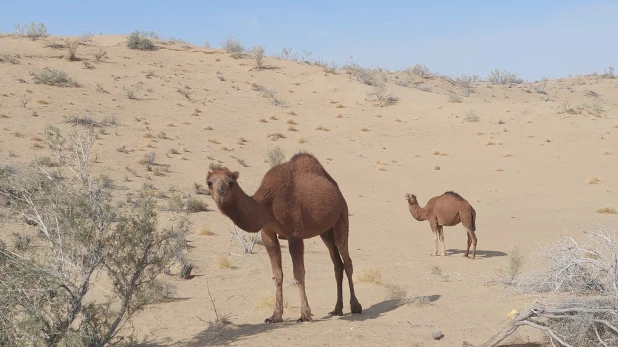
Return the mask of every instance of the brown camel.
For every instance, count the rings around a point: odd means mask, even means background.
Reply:
[[[446,256],[446,248],[444,242],[443,226],[455,226],[461,222],[467,231],[467,248],[464,256],[468,258],[471,245],[473,246],[472,259],[475,259],[477,240],[475,233],[476,229],[475,225],[476,213],[473,207],[465,199],[455,192],[449,191],[441,195],[434,197],[429,200],[424,208],[419,207],[416,195],[412,194],[405,194],[410,213],[416,220],[421,221],[428,220],[434,236],[434,250],[432,256],[438,256],[438,238],[441,242],[442,246],[442,255]]]
[[[276,289],[276,301],[272,316],[266,319],[265,323],[282,322],[283,304],[282,284],[283,277],[280,246],[277,235],[281,236],[288,241],[288,247],[292,258],[294,278],[298,286],[301,302],[299,322],[313,320],[305,290],[304,239],[320,236],[328,248],[333,263],[337,287],[337,302],[331,315],[343,315],[342,283],[344,269],[347,276],[350,292],[351,313],[362,313],[362,307],[355,295],[352,277],[353,268],[348,249],[349,222],[348,217],[348,206],[337,184],[313,155],[306,153],[297,153],[289,161],[273,167],[266,172],[258,189],[252,196],[248,196],[237,183],[239,173],[230,171],[226,168],[218,168],[208,172],[206,178],[212,197],[221,212],[228,217],[240,228],[251,233],[262,232],[262,238],[270,260]]]

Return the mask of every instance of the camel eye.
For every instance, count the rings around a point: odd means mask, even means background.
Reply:
[[[208,181],[206,182],[209,189],[213,188],[212,187],[212,182],[210,181]]]

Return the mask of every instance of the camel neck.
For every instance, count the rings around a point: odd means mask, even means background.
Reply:
[[[267,216],[267,211],[261,204],[253,198],[249,196],[238,186],[234,192],[234,198],[230,203],[220,207],[221,211],[232,220],[235,225],[247,232],[259,232],[265,224]]]
[[[409,204],[409,209],[413,217],[418,221],[423,221],[427,219],[427,217],[424,209],[420,207],[418,203],[411,203],[413,204]]]

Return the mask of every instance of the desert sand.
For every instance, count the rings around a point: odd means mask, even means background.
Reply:
[[[349,247],[356,275],[369,271],[380,274],[367,281],[356,279],[356,292],[364,313],[350,315],[348,287],[344,280],[344,317],[327,317],[336,301],[335,277],[327,249],[318,236],[305,241],[306,290],[314,321],[298,324],[300,298],[292,277],[292,269],[286,241],[282,241],[285,310],[282,324],[263,324],[263,320],[271,315],[274,291],[269,260],[263,246],[256,244],[253,254],[243,254],[240,244],[232,237],[233,223],[216,208],[209,195],[198,196],[210,205],[208,211],[189,214],[192,224],[189,255],[195,277],[187,281],[171,275],[165,279],[176,284],[179,299],[152,307],[135,318],[135,331],[152,346],[459,346],[464,341],[481,344],[508,323],[510,310],[521,310],[539,297],[522,295],[506,296],[504,286],[492,284],[514,246],[529,255],[567,231],[577,237],[586,229],[618,225],[618,214],[596,213],[599,208],[618,205],[618,80],[592,75],[504,85],[476,82],[469,97],[460,95],[461,102],[449,102],[449,91],[459,92],[459,87],[440,75],[412,76],[407,86],[399,85],[410,77],[403,72],[389,72],[388,89],[399,101],[382,107],[366,94],[374,89],[341,70],[328,74],[320,67],[266,56],[264,69],[257,69],[250,54],[234,59],[223,49],[157,42],[153,52],[127,49],[125,35],[97,35],[77,47],[78,61],[67,61],[62,38],[53,36],[36,40],[8,35],[0,38],[0,109],[0,160],[5,163],[25,163],[50,154],[39,142],[46,125],[58,126],[64,133],[81,129],[66,122],[72,116],[115,117],[119,123],[97,131],[95,172],[112,178],[116,198],[122,200],[148,183],[164,191],[173,186],[192,194],[196,183],[203,184],[210,163],[219,163],[240,174],[239,183],[248,194],[255,191],[268,168],[267,152],[276,146],[283,150],[286,160],[301,149],[314,154],[338,183],[350,209]],[[476,210],[477,260],[465,259],[466,231],[462,225],[444,228],[447,257],[432,257],[433,241],[428,223],[413,220],[403,194],[415,193],[421,203],[452,189],[468,200]],[[62,87],[34,83],[32,75],[48,68],[63,71],[82,86]],[[522,328],[502,344],[513,346],[541,341],[539,333]],[[400,305],[391,297],[395,286],[412,297],[429,296],[429,303]],[[150,151],[156,153],[156,163],[169,166],[167,172],[151,173],[137,162]],[[207,282],[219,314],[229,315],[230,324],[208,325],[216,317],[205,286]],[[255,88],[260,85],[274,92],[286,105],[275,105]],[[9,234],[18,223],[10,216],[0,223],[2,238]],[[431,333],[438,328],[445,334],[443,340],[433,341]],[[93,56],[102,49],[108,58],[98,63]],[[218,266],[221,257],[227,258],[230,267]],[[465,119],[472,109],[479,121]],[[190,91],[186,98],[177,89]],[[161,219],[171,212],[160,211]]]

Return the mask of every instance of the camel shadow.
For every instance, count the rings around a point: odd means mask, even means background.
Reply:
[[[340,319],[352,321],[363,321],[371,319],[377,319],[383,315],[409,303],[413,303],[422,298],[424,303],[430,304],[438,300],[442,295],[431,295],[427,296],[417,297],[405,300],[397,299],[388,299],[373,305],[367,308],[365,308],[361,314],[348,314],[340,318]],[[322,319],[332,318],[331,316],[327,316]]]
[[[183,346],[193,347],[210,346],[226,346],[235,344],[239,341],[250,339],[253,336],[273,330],[289,327],[298,323],[291,322],[285,322],[273,324],[260,323],[258,324],[244,324],[238,325],[231,323],[223,323],[207,324],[207,328],[189,340],[182,343]]]
[[[506,256],[509,254],[500,251],[478,250],[476,250],[476,258],[488,258]],[[448,255],[450,256],[455,255],[463,255],[465,252],[465,250],[453,249],[449,249],[448,251]],[[470,251],[470,256],[471,258],[472,254]]]

